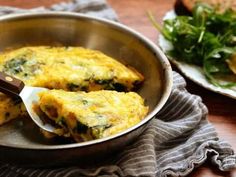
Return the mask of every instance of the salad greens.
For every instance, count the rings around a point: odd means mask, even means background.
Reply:
[[[230,69],[226,61],[236,52],[236,12],[229,9],[223,13],[219,13],[212,7],[205,4],[197,4],[194,8],[192,16],[177,16],[173,19],[164,20],[163,28],[154,20],[153,16],[149,14],[149,16],[154,26],[158,29],[165,39],[171,42],[173,46],[172,50],[168,51],[168,55],[175,59],[183,61],[192,64],[197,65],[202,67],[205,75],[208,80],[213,84],[217,86],[225,87],[230,88],[228,87],[236,86],[236,82],[228,82],[223,84],[219,82],[216,78],[217,75],[232,75],[233,73]]]

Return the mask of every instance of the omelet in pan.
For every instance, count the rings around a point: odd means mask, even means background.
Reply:
[[[52,90],[48,91],[44,91],[39,93],[40,100],[38,104],[41,110],[53,121],[64,129],[64,132],[71,135],[75,141],[79,142],[84,141],[106,137],[113,135],[131,127],[140,122],[146,115],[148,111],[148,107],[144,106],[144,101],[141,96],[134,92],[121,92],[105,90],[98,91],[84,92],[71,92],[60,90]]]
[[[51,89],[61,89],[67,91],[84,91],[88,92],[98,90],[105,90],[130,91],[136,88],[144,79],[142,75],[134,69],[126,66],[114,59],[98,51],[87,49],[80,47],[61,47],[40,46],[36,47],[25,47],[0,53],[0,70],[6,73],[22,80],[26,85],[44,87]],[[12,119],[26,115],[24,106],[20,102],[0,93],[0,125]]]
[[[42,47],[26,47],[0,54],[0,70],[10,75],[12,75],[24,81],[26,85],[45,87],[51,89],[61,89],[71,91],[76,91],[80,90],[85,91],[91,91],[104,89],[124,91],[129,91],[143,81],[143,76],[135,70],[125,66],[116,60],[98,51],[77,47]]]

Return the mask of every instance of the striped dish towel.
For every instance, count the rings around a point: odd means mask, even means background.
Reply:
[[[109,161],[97,167],[83,167],[75,165],[70,167],[64,168],[39,169],[33,168],[24,168],[6,164],[0,163],[0,177],[10,176],[11,177],[64,177],[97,176],[109,177],[124,176],[155,176],[159,177],[174,176],[187,176],[194,168],[199,166],[208,159],[222,171],[227,171],[236,167],[236,157],[230,145],[224,141],[220,141],[213,126],[206,119],[208,112],[200,97],[189,93],[185,88],[186,84],[185,80],[177,73],[173,71],[173,76],[174,84],[171,95],[165,106],[163,108],[150,123],[146,130],[143,133],[133,144],[125,147],[124,151],[114,157]],[[105,0],[75,0],[69,3],[63,3],[54,5],[48,9],[42,7],[29,10],[7,7],[0,7],[0,14],[17,13],[32,11],[47,11],[51,10],[58,11],[69,11],[80,12],[113,20],[117,20],[116,14],[107,4]]]

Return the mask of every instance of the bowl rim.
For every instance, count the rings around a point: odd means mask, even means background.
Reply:
[[[31,12],[16,14],[12,14],[0,16],[0,23],[7,21],[30,18],[57,17],[65,17],[74,18],[97,21],[115,28],[126,32],[138,39],[143,43],[151,50],[154,52],[163,67],[164,71],[166,88],[164,88],[164,93],[161,97],[160,100],[151,112],[150,112],[137,124],[121,132],[111,136],[94,140],[79,143],[75,143],[58,145],[31,145],[30,147],[26,145],[14,144],[5,143],[0,141],[0,146],[7,147],[32,150],[54,150],[65,149],[76,148],[94,145],[115,139],[120,137],[131,132],[145,124],[151,120],[160,110],[164,105],[169,97],[172,89],[173,82],[172,73],[172,69],[170,64],[166,56],[159,46],[146,37],[142,34],[127,26],[117,22],[106,19],[73,12],[51,12],[45,11],[47,12]]]

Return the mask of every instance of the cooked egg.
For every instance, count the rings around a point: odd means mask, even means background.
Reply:
[[[37,47],[25,47],[0,53],[0,70],[6,73],[22,80],[26,85],[44,87],[52,89],[61,89],[69,91],[78,91],[80,90],[87,91],[106,89],[124,91],[129,91],[135,88],[136,84],[141,83],[144,78],[140,73],[126,66],[114,59],[98,51],[87,49],[80,47],[60,47],[41,46]],[[0,125],[12,119],[26,115],[25,109],[23,105],[19,100],[17,101],[1,93],[0,94]]]
[[[51,119],[56,123],[65,129],[65,132],[69,132],[75,140],[79,142],[94,139],[110,136],[125,130],[135,125],[141,121],[146,115],[148,111],[148,107],[144,105],[144,101],[141,96],[134,92],[121,92],[104,90],[98,91],[93,91],[88,93],[84,92],[71,92],[60,90],[52,90],[39,93],[40,100],[39,101],[39,105],[42,111]]]
[[[114,89],[124,91],[129,91],[133,89],[137,83],[143,82],[143,76],[136,71],[127,67],[116,60],[98,51],[77,47],[47,47],[43,46],[41,47],[26,47],[4,53],[0,55],[0,70],[5,72],[10,75],[12,75],[24,81],[27,85],[43,87],[54,89],[56,88],[71,91],[76,91],[80,90],[87,91],[105,89]]]

